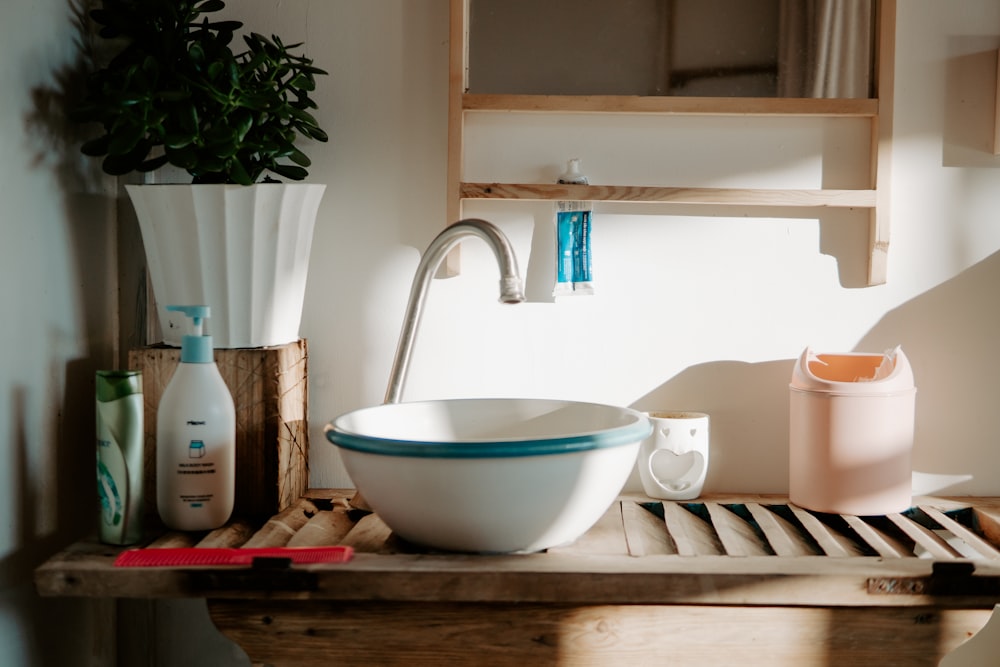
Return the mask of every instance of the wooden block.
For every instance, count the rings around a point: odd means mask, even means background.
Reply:
[[[281,346],[246,349],[217,349],[215,358],[221,374],[232,394],[236,408],[236,488],[234,516],[264,520],[294,503],[306,490],[308,483],[308,418],[307,343],[301,340]],[[145,491],[147,512],[155,516],[156,488],[155,461],[157,406],[178,362],[180,349],[160,346],[152,346],[129,350],[129,368],[142,371],[145,408]]]

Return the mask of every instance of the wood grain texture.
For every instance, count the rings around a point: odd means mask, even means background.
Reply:
[[[768,544],[759,537],[752,524],[737,516],[722,504],[716,503],[705,503],[715,529],[728,555],[741,557],[750,556],[765,556],[774,553]]]
[[[858,546],[839,531],[826,525],[814,515],[805,510],[793,506],[791,508],[796,518],[810,535],[819,545],[827,556],[836,557],[844,557],[861,556],[863,552]]]
[[[876,207],[871,210],[869,218],[869,258],[868,285],[881,285],[887,281],[891,223],[891,177],[893,138],[894,87],[896,24],[896,0],[881,0],[877,4],[877,42],[875,75],[879,112],[872,118],[869,151],[869,182],[877,194]]]
[[[460,185],[461,196],[466,199],[500,199],[545,200],[554,199],[654,203],[724,205],[747,207],[760,206],[871,208],[876,204],[875,190],[836,190],[772,189],[632,186],[624,185],[537,184],[515,183],[466,183]]]
[[[630,556],[638,557],[657,554],[664,555],[677,553],[677,548],[665,527],[663,518],[644,506],[648,503],[622,502],[623,521]]]
[[[780,556],[802,556],[815,555],[819,553],[801,531],[791,524],[788,520],[759,503],[749,502],[745,505],[764,533],[769,544],[776,554]]]
[[[719,496],[683,502],[655,502],[647,498],[621,498],[588,535],[565,547],[534,554],[490,555],[443,553],[417,547],[398,538],[377,515],[352,510],[346,502],[352,492],[319,491],[260,526],[238,521],[197,539],[196,546],[307,545],[341,544],[355,547],[354,560],[343,564],[294,567],[291,574],[307,573],[312,586],[270,587],[269,597],[347,601],[382,600],[434,602],[777,605],[990,608],[1000,600],[993,578],[1000,578],[1000,562],[982,555],[975,562],[974,586],[959,594],[914,593],[902,585],[875,595],[869,592],[871,580],[901,581],[931,577],[933,560],[915,557],[912,540],[889,520],[864,519],[874,530],[854,531],[844,516],[815,514],[789,505],[780,498]],[[110,565],[120,548],[83,541],[64,551],[36,570],[36,588],[46,596],[176,597],[195,596],[251,599],[260,596],[259,589],[222,588],[198,568],[115,569]],[[948,540],[960,540],[965,532],[990,545],[974,521],[996,511],[997,499],[975,498],[974,505],[962,500],[921,498],[918,506],[932,508],[954,525]],[[879,541],[894,544],[898,554],[890,559],[879,555]],[[773,514],[778,531],[761,519],[761,511]],[[153,543],[165,546],[176,542],[172,532]],[[924,515],[915,512],[899,518],[909,522]],[[263,583],[269,573],[249,572]],[[940,551],[954,559],[957,551]]]
[[[616,501],[589,531],[572,543],[555,548],[549,549],[549,553],[572,553],[591,555],[600,554],[623,555],[628,554],[628,548],[623,521],[622,504]]]
[[[533,95],[498,94],[467,94],[462,96],[462,108],[467,111],[574,113],[644,113],[669,115],[732,116],[790,116],[875,117],[879,112],[879,102],[874,99],[767,98],[733,97],[646,96],[616,95]]]
[[[666,526],[674,540],[679,554],[683,556],[704,556],[725,554],[725,550],[717,534],[707,522],[692,513],[679,504],[675,503],[663,503]]]
[[[217,366],[231,393],[236,407],[236,493],[234,515],[263,520],[292,504],[305,492],[308,482],[308,425],[307,344],[304,339],[283,346],[249,349],[220,349],[215,352]],[[156,419],[159,402],[179,360],[179,349],[157,346],[132,349],[129,353],[129,367],[143,372],[145,447],[144,478],[147,513],[155,517],[156,481]]]
[[[940,559],[958,558],[960,554],[939,536],[929,529],[908,519],[901,514],[895,513],[886,516],[890,521],[913,540],[915,545],[927,551],[933,558]]]
[[[913,556],[912,550],[893,537],[866,522],[860,517],[846,515],[843,517],[865,542],[874,548],[882,557],[891,558]]]
[[[271,518],[241,546],[246,547],[278,547],[285,546],[319,511],[314,503],[306,498],[299,498],[294,504],[286,508]]]
[[[272,665],[304,667],[369,665],[396,666],[488,665],[498,667],[662,665],[703,667],[764,664],[770,667],[827,667],[831,665],[935,667],[941,656],[986,624],[989,610],[853,609],[616,605],[428,604],[236,602],[209,600],[210,614],[218,629],[246,650],[253,661]]]
[[[944,528],[962,540],[978,553],[988,559],[995,560],[1000,559],[1000,551],[995,547],[975,533],[946,515],[936,508],[929,505],[919,505],[920,509],[932,519]]]

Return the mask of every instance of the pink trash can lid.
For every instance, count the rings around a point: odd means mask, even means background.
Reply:
[[[883,395],[914,391],[914,380],[910,364],[899,346],[882,354],[874,353],[816,353],[810,348],[806,348],[797,362],[793,371],[790,387],[795,390],[854,395]]]

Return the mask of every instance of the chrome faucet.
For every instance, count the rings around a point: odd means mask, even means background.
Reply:
[[[446,227],[430,244],[420,260],[414,277],[385,397],[384,403],[396,403],[400,401],[406,378],[411,354],[425,299],[429,286],[443,259],[465,236],[479,236],[492,248],[500,269],[500,302],[513,304],[523,302],[525,298],[515,255],[507,238],[495,225],[480,219],[465,219]]]

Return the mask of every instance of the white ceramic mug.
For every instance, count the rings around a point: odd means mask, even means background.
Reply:
[[[654,498],[673,500],[693,499],[701,494],[709,464],[709,417],[705,413],[656,411],[645,413],[653,425],[653,432],[641,445],[638,461],[639,474],[645,493]]]

